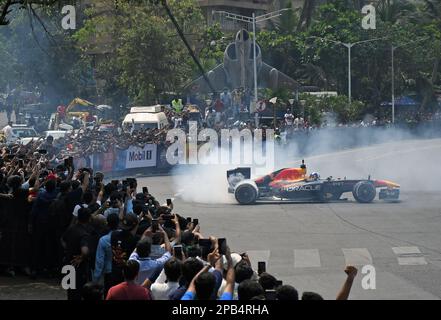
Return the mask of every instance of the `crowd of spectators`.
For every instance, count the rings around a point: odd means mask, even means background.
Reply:
[[[281,283],[271,274],[253,269],[247,253],[235,253],[229,247],[225,239],[218,239],[205,233],[198,218],[188,217],[176,210],[170,198],[163,202],[154,196],[149,188],[138,186],[136,178],[106,181],[104,175],[89,168],[74,168],[72,158],[65,158],[61,164],[53,165],[49,159],[50,147],[46,146],[46,152],[39,152],[36,142],[26,145],[2,146],[0,157],[0,268],[11,277],[18,272],[27,274],[33,279],[61,276],[62,266],[73,265],[76,272],[76,288],[67,290],[67,299],[148,300],[233,300],[272,300],[323,299],[318,293],[306,292],[300,297],[294,286]],[[353,267],[346,267],[347,278],[337,298],[347,299],[357,270]]]

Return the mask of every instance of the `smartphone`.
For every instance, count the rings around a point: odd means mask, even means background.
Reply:
[[[159,229],[159,224],[158,219],[153,219],[152,222],[152,232],[154,233],[158,231]]]
[[[170,206],[172,204],[172,200],[170,199],[166,199],[167,205],[168,206]]]
[[[148,194],[148,188],[147,187],[143,187],[142,190],[142,191],[144,194]]]
[[[182,245],[176,245],[172,248],[174,248],[174,254],[177,259],[182,260],[183,257],[182,252]]]
[[[24,162],[21,158],[18,162],[19,169],[20,168],[24,168]]]
[[[200,249],[201,253],[200,251],[202,257],[207,257],[207,256],[211,251],[211,249],[212,245],[211,240],[207,239],[199,239],[198,242]]]
[[[193,219],[193,224],[195,228],[199,223],[199,220],[197,219]]]
[[[71,156],[68,157],[68,162],[70,167],[73,167],[74,165],[73,157]]]
[[[227,246],[226,239],[224,238],[218,238],[218,242],[219,254],[221,255],[225,255],[227,250]]]
[[[199,246],[203,247],[207,247],[211,248],[212,244],[210,239],[200,239],[198,240]]]
[[[277,280],[276,283],[276,288],[277,288],[283,285],[283,281],[279,280]]]
[[[187,223],[191,223],[192,222],[192,218],[191,217],[187,217],[186,219]]]
[[[266,262],[262,261],[258,262],[258,275],[260,275],[265,272],[266,272]]]
[[[64,165],[65,167],[69,167],[69,159],[64,159]]]
[[[37,151],[39,152],[38,153],[43,155],[47,154],[47,150],[41,149]]]
[[[268,300],[277,300],[277,295],[275,290],[266,290],[265,293],[265,299]]]

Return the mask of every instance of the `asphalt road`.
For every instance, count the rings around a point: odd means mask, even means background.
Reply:
[[[323,177],[329,175],[359,178],[372,174],[372,178],[390,179],[402,184],[402,200],[397,203],[385,203],[378,200],[370,204],[360,204],[355,202],[350,194],[345,203],[313,204],[263,204],[251,206],[241,206],[234,203],[233,197],[227,198],[223,194],[218,204],[215,197],[208,197],[210,203],[188,202],[184,199],[196,199],[190,188],[196,188],[204,194],[220,192],[226,186],[218,180],[217,172],[197,178],[184,175],[177,178],[161,177],[140,179],[140,185],[147,185],[151,191],[164,201],[171,194],[177,195],[175,201],[175,211],[183,215],[200,218],[203,234],[225,237],[233,251],[241,252],[248,251],[255,265],[260,261],[266,261],[268,271],[287,283],[294,285],[300,291],[316,291],[328,299],[334,299],[345,278],[343,270],[346,263],[360,267],[351,295],[351,299],[439,299],[441,294],[441,171],[437,165],[441,155],[441,140],[399,142],[313,157],[305,160],[310,170],[319,171]],[[376,275],[375,290],[362,289],[363,265],[373,265]]]
[[[345,278],[343,270],[346,263],[360,267],[350,298],[357,299],[441,299],[441,206],[438,201],[441,197],[441,171],[438,166],[441,153],[441,140],[426,140],[389,143],[384,145],[344,151],[305,159],[310,171],[319,171],[324,178],[329,175],[358,178],[372,174],[372,178],[390,179],[402,185],[402,200],[397,203],[384,203],[377,200],[370,204],[357,204],[349,194],[348,201],[340,203],[320,204],[265,204],[250,206],[242,206],[235,204],[233,197],[226,194],[224,170],[201,169],[202,175],[196,175],[194,170],[172,177],[159,177],[139,178],[139,187],[148,186],[150,191],[163,201],[170,197],[174,198],[175,212],[200,219],[203,234],[225,237],[232,250],[238,252],[248,251],[254,265],[259,261],[267,261],[267,271],[285,282],[293,285],[300,291],[316,291],[328,299],[334,299]],[[0,298],[42,298],[57,299],[64,298],[64,292],[51,283],[27,283],[22,279],[15,280],[0,277]],[[375,289],[362,289],[362,268],[365,264],[375,267]],[[198,197],[196,193],[203,193],[204,197]],[[299,164],[297,159],[290,164]]]

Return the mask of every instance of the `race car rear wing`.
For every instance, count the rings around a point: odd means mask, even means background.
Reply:
[[[227,172],[227,179],[231,178],[230,177],[230,176],[240,174],[245,178],[243,179],[250,179],[251,177],[251,168],[247,167],[240,167],[235,169],[229,170]]]

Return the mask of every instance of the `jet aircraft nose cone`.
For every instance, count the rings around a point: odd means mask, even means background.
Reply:
[[[236,41],[241,41],[246,42],[250,37],[248,31],[244,29],[239,30],[236,36]]]

